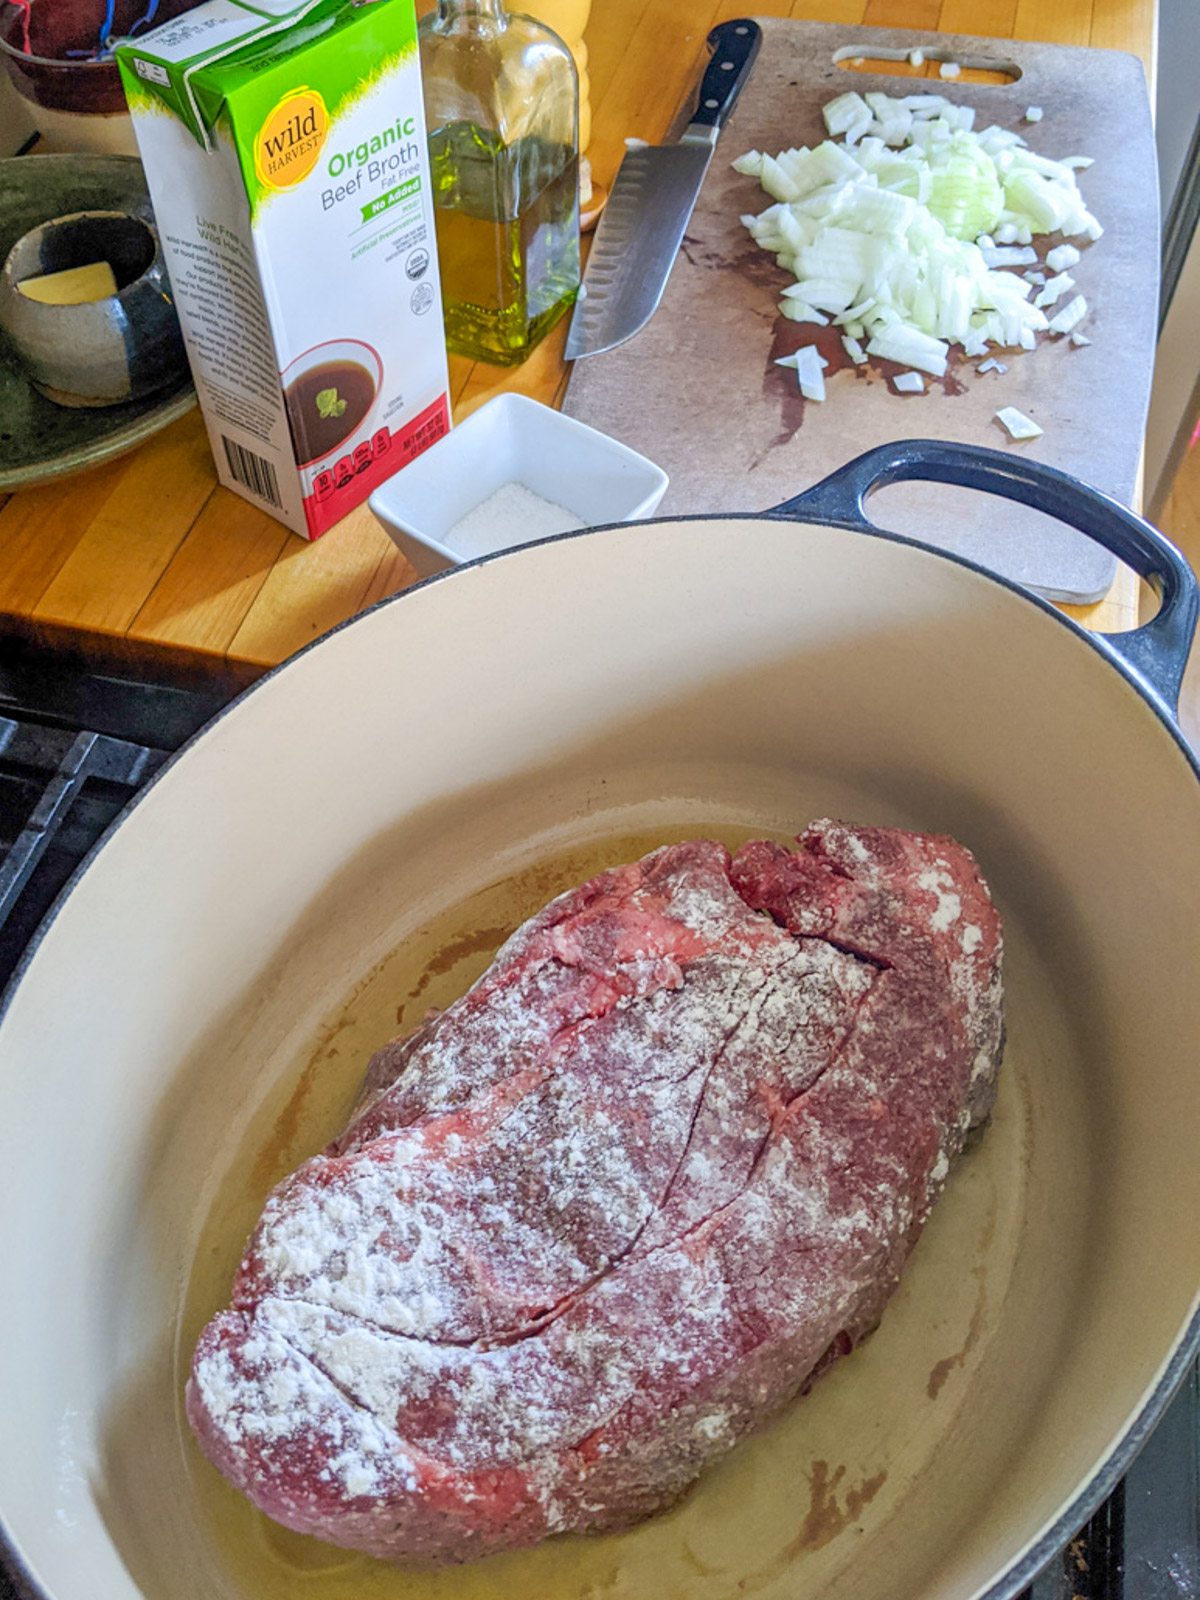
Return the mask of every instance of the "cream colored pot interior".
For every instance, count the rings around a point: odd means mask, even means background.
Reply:
[[[0,1026],[0,1110],[8,1146],[0,1170],[0,1270],[8,1311],[0,1321],[0,1517],[23,1561],[52,1600],[529,1600],[816,1600],[963,1600],[1002,1583],[1113,1452],[1177,1351],[1200,1289],[1200,986],[1195,982],[1200,879],[1200,787],[1180,748],[1129,684],[1037,605],[950,561],[885,540],[762,519],[632,526],[522,551],[431,585],[356,622],[257,689],[183,755],[108,841],[46,934]],[[675,1513],[621,1538],[573,1539],[456,1571],[405,1575],[269,1529],[197,1456],[180,1415],[181,1374],[195,1330],[222,1298],[243,1237],[271,1183],[334,1133],[371,1049],[465,987],[515,921],[569,882],[668,837],[790,835],[821,814],[953,833],[976,852],[1007,920],[1009,1049],[994,1124],[956,1171],[879,1331],[774,1426],[734,1453]]]

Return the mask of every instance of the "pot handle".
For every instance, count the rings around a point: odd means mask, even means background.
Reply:
[[[1062,471],[998,450],[938,440],[901,440],[870,449],[801,494],[770,509],[768,516],[812,515],[870,532],[881,532],[866,516],[865,502],[873,491],[890,483],[914,479],[945,483],[976,489],[1031,506],[1093,538],[1139,574],[1160,596],[1160,609],[1148,624],[1119,634],[1096,634],[1092,637],[1136,675],[1174,713],[1198,618],[1197,580],[1180,552],[1148,523],[1110,497]]]

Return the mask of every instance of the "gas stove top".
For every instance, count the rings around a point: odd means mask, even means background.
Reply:
[[[85,670],[58,660],[8,649],[0,642],[0,992],[14,974],[37,927],[75,871],[133,797],[230,698],[228,691]],[[1194,1366],[1181,1390],[1119,1488],[1033,1584],[1020,1600],[1200,1600],[1200,1383]],[[0,1600],[42,1600],[41,1595],[23,1595],[5,1574],[0,1546]]]
[[[186,687],[75,669],[0,647],[0,992],[8,981],[39,923],[77,867],[140,788],[150,780],[172,754],[229,700],[226,692],[209,688]]]

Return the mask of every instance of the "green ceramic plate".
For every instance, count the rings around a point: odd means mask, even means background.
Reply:
[[[101,408],[59,408],[32,389],[2,329],[0,329],[0,491],[31,485],[92,467],[131,449],[189,410],[197,401],[188,372],[155,395],[121,405]],[[131,157],[70,155],[32,155],[0,160],[0,262],[23,233],[54,217],[89,209],[121,210],[153,219],[141,163]]]

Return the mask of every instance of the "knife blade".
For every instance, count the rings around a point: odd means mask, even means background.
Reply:
[[[761,43],[761,29],[749,18],[719,24],[707,37],[713,52],[701,82],[696,110],[677,144],[628,150],[625,155],[595,233],[581,293],[572,316],[565,351],[566,360],[602,353],[624,342],[644,326],[659,305],[722,128],[751,71]]]

